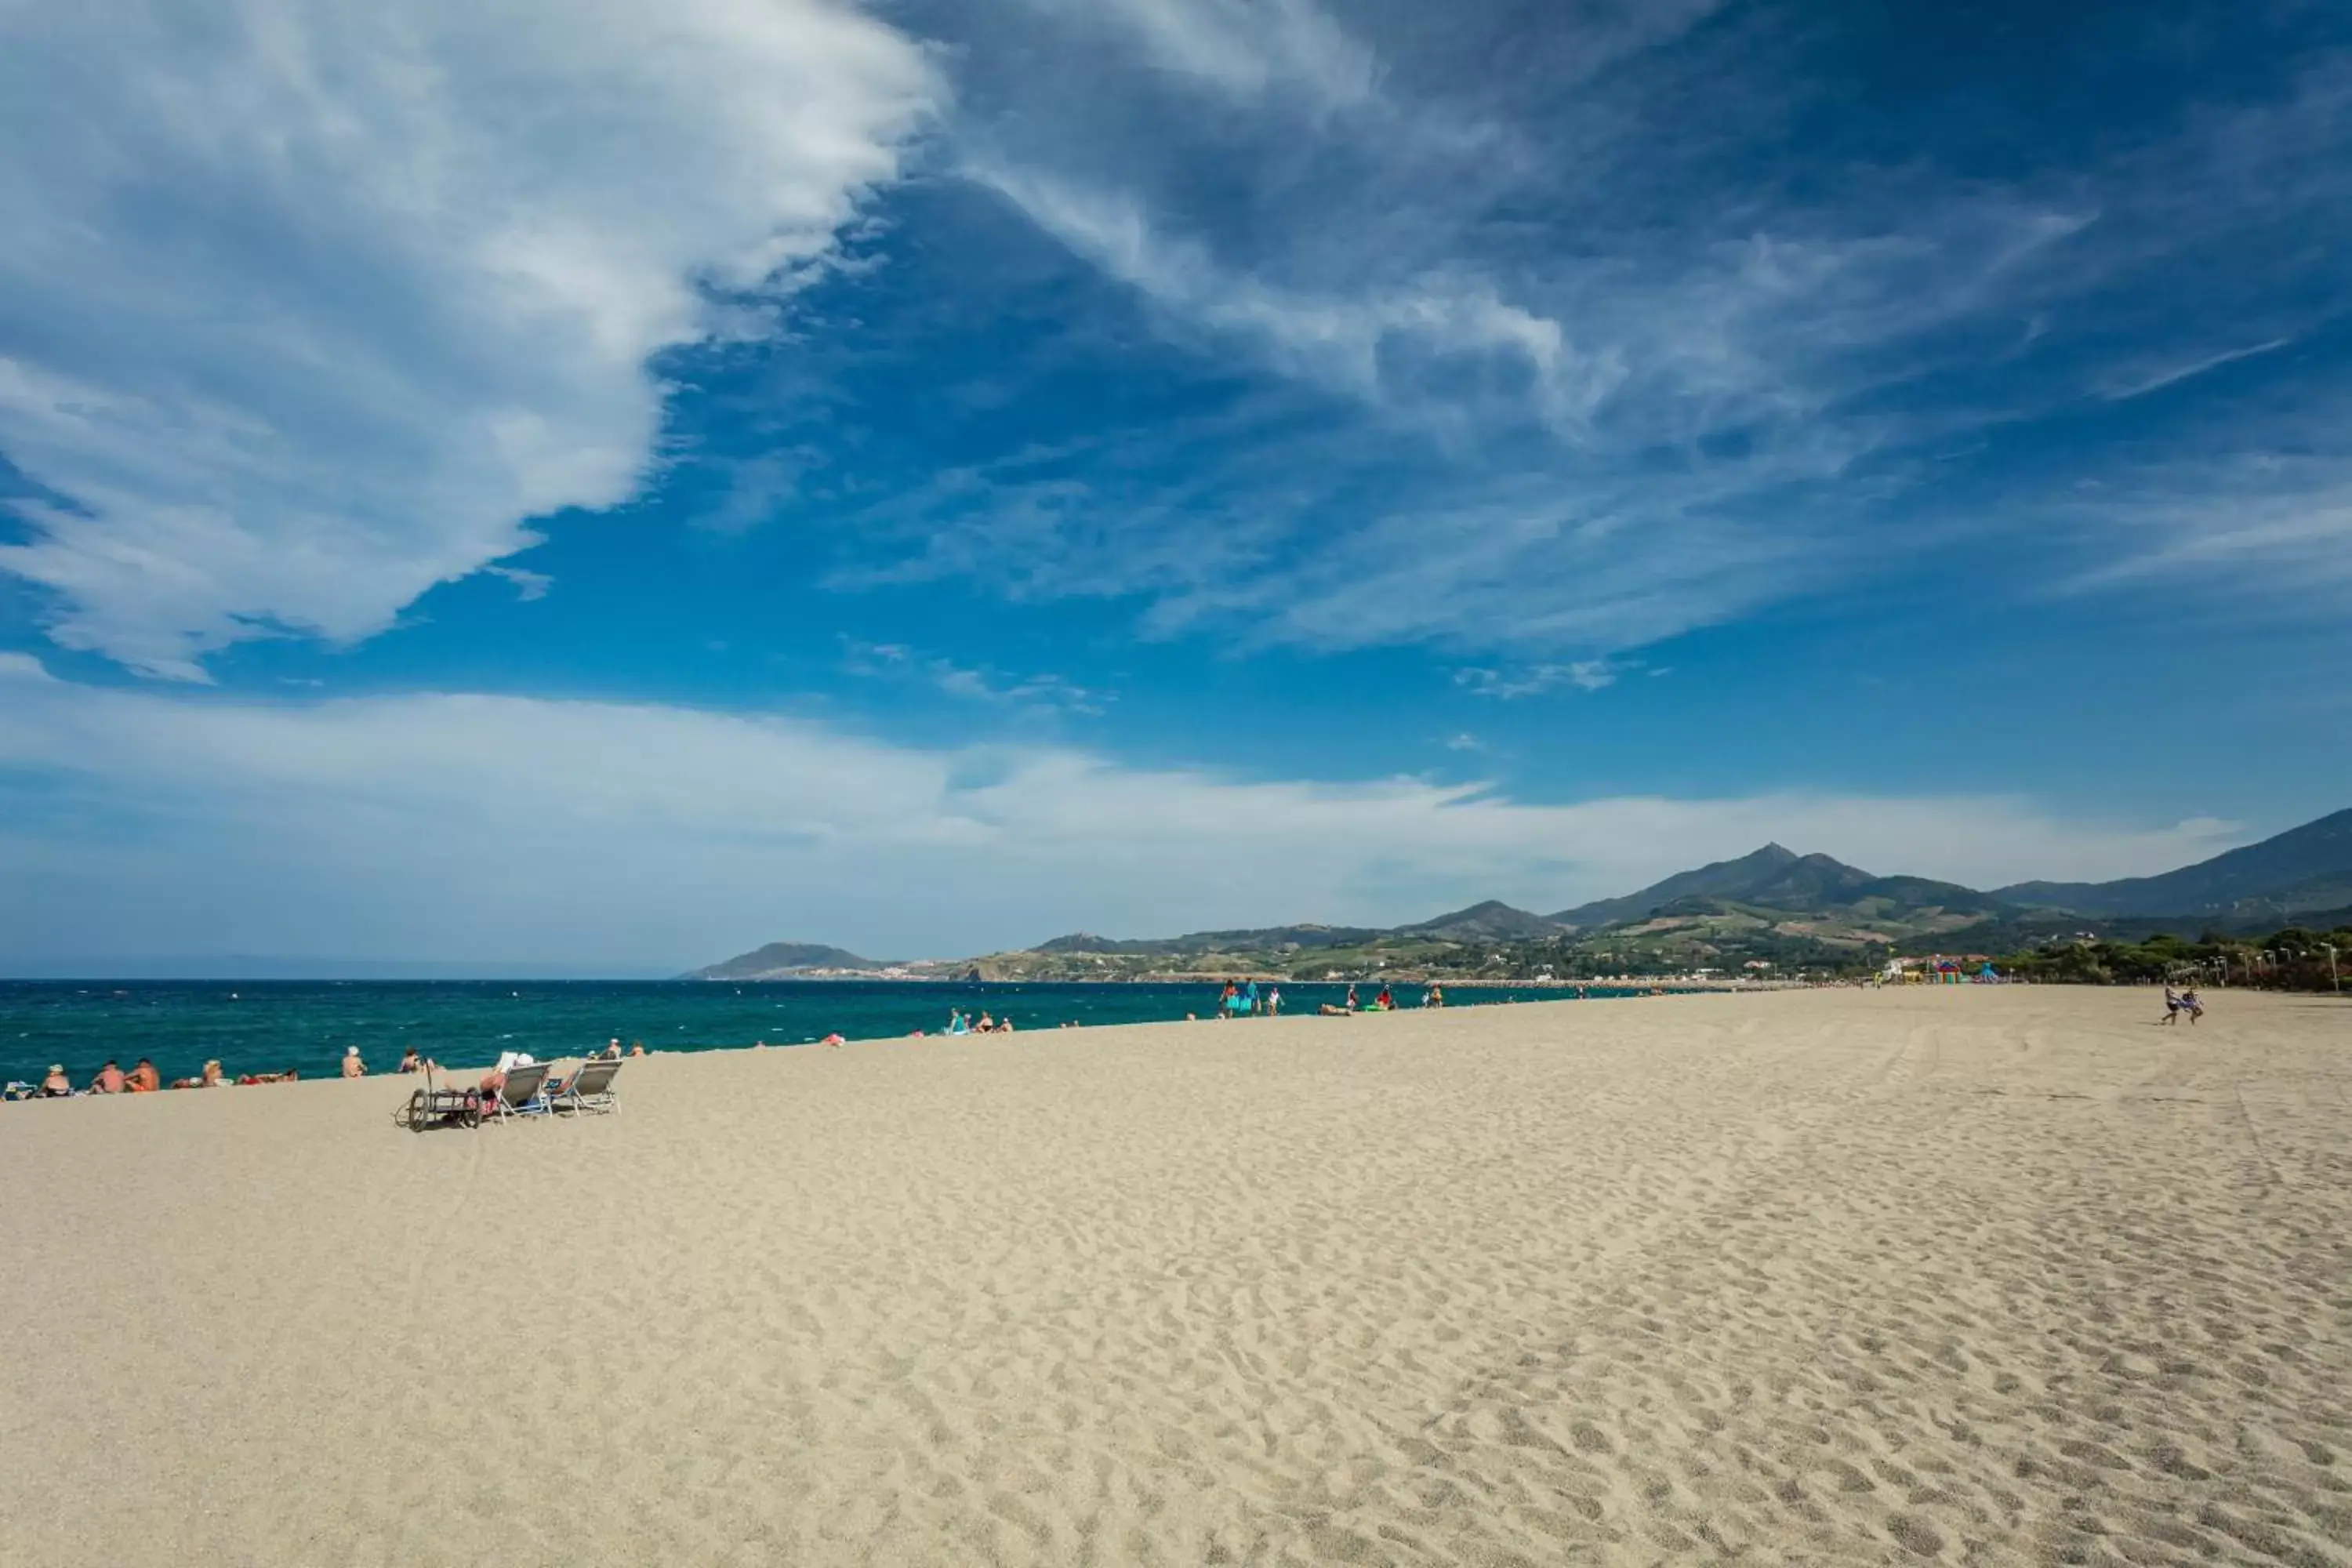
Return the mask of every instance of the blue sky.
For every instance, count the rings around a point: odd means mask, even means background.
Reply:
[[[0,79],[0,953],[25,966],[114,952],[682,964],[786,936],[898,955],[1280,919],[1404,920],[1489,895],[1550,910],[1774,837],[1868,865],[1978,882],[2154,871],[2347,805],[2346,611],[2352,606],[2352,25],[2323,5],[1853,7],[1219,0],[388,4],[358,19],[249,0],[16,15]]]

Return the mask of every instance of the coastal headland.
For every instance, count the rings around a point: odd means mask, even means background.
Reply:
[[[616,1116],[415,1135],[393,1124],[409,1083],[381,1079],[11,1107],[0,1149],[13,1239],[0,1282],[0,1469],[11,1481],[0,1561],[52,1566],[226,1563],[1628,1563],[1716,1558],[1832,1563],[2351,1561],[2352,1009],[2327,998],[2217,993],[2201,1023],[2167,1027],[2146,990],[1991,986],[1792,992],[1118,1028],[655,1057],[625,1065]]]

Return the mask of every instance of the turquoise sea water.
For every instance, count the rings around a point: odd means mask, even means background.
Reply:
[[[79,1088],[110,1056],[127,1068],[138,1057],[151,1058],[165,1080],[196,1075],[205,1058],[218,1058],[228,1074],[299,1069],[304,1077],[332,1075],[347,1046],[357,1045],[372,1071],[389,1071],[408,1046],[444,1062],[474,1066],[512,1048],[544,1058],[582,1055],[614,1037],[664,1051],[806,1044],[835,1031],[855,1040],[942,1030],[951,1007],[1012,1016],[1021,1029],[1175,1020],[1214,1013],[1216,988],[1203,985],[782,982],[747,984],[677,982],[0,982],[0,1079],[37,1080],[51,1062],[62,1063]],[[1574,990],[1530,987],[1514,991],[1457,988],[1448,994],[1453,1005],[1574,996]],[[1286,1012],[1306,1013],[1345,997],[1345,985],[1285,984]],[[1420,986],[1399,991],[1400,1005],[1418,1004]]]

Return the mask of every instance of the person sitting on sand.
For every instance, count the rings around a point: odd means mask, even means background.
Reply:
[[[644,1043],[641,1039],[633,1041],[628,1055],[633,1058],[640,1058],[647,1055]]]
[[[125,1091],[126,1079],[115,1059],[109,1058],[91,1082],[89,1092],[98,1094],[118,1094]]]
[[[353,1079],[366,1076],[367,1069],[360,1055],[360,1049],[356,1045],[348,1047],[341,1066],[341,1076],[347,1079]]]
[[[1013,1032],[1014,1027],[1013,1020],[1009,1015],[998,1022],[997,1032],[1001,1034]]]
[[[127,1092],[137,1093],[154,1092],[161,1089],[160,1075],[150,1059],[141,1058],[126,1079]]]
[[[959,1009],[951,1008],[950,1019],[945,1032],[950,1036],[961,1036],[970,1032],[971,1025],[965,1015]]]
[[[62,1065],[52,1063],[42,1082],[40,1091],[42,1097],[54,1098],[71,1097],[74,1092]]]
[[[992,1017],[987,1011],[983,1010],[973,1027],[974,1033],[988,1034],[996,1032],[996,1025]]]
[[[402,1074],[414,1074],[422,1070],[423,1064],[418,1052],[414,1046],[405,1048],[395,1070]]]
[[[617,1037],[613,1037],[601,1054],[601,1059],[620,1060],[623,1055],[622,1046]]]
[[[1375,997],[1374,1008],[1384,1011],[1393,1010],[1394,1005],[1393,995],[1388,986],[1384,984]]]
[[[845,1037],[837,1032],[828,1033],[820,1043],[829,1047],[837,1048],[845,1045]]]

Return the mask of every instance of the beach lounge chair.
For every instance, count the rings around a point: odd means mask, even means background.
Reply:
[[[623,1063],[621,1059],[597,1058],[583,1063],[567,1079],[551,1089],[551,1103],[557,1111],[568,1110],[574,1112],[608,1113],[617,1109],[617,1100],[611,1086]]]
[[[550,1064],[541,1062],[514,1067],[506,1073],[502,1088],[489,1102],[488,1110],[495,1121],[549,1114],[552,1110],[552,1103],[545,1090]]]
[[[477,1089],[416,1089],[402,1111],[394,1118],[403,1125],[416,1132],[441,1126],[478,1127],[483,1114],[483,1099]]]

